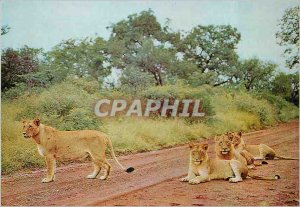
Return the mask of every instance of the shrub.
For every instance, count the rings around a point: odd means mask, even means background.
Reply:
[[[79,108],[75,108],[77,109],[72,109],[69,114],[65,117],[61,127],[64,130],[74,130],[93,129],[99,129],[100,122],[93,118],[92,119],[91,111],[89,111],[85,109]]]
[[[185,85],[179,83],[175,85],[169,85],[158,87],[151,87],[141,93],[141,97],[148,99],[158,99],[160,100],[172,98],[181,100],[184,99],[200,99],[201,101],[203,112],[205,112],[206,117],[207,116],[211,116],[215,114],[215,113],[211,104],[211,101],[210,96],[208,91],[210,88],[206,86],[201,87],[197,88],[191,88]]]
[[[93,112],[93,105],[96,101],[96,97],[88,93],[84,90],[77,86],[69,83],[60,83],[62,84],[55,85],[44,91],[39,95],[33,95],[23,98],[26,100],[24,109],[18,116],[19,119],[24,118],[30,119],[37,118],[41,118],[43,123],[49,124],[52,126],[62,130],[65,129],[83,129],[89,126],[96,126],[95,122],[100,123],[96,117]],[[77,126],[70,126],[71,123],[75,124]],[[81,118],[81,121],[77,120]],[[88,123],[84,123],[85,120]]]
[[[289,102],[288,102],[284,99],[282,97],[267,93],[259,93],[255,95],[262,100],[264,99],[268,101],[269,103],[273,105],[276,111],[279,120],[284,122],[289,120],[292,119],[299,118],[299,109],[293,104]]]

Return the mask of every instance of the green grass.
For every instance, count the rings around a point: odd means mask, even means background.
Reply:
[[[236,131],[241,130],[246,131],[259,129],[283,121],[298,118],[298,108],[278,97],[247,93],[243,91],[205,86],[197,88],[190,88],[184,85],[180,85],[150,88],[139,95],[144,98],[165,98],[171,96],[177,98],[203,98],[205,104],[204,110],[208,116],[204,119],[198,119],[192,120],[180,118],[166,118],[154,117],[150,118],[122,117],[99,119],[93,113],[92,107],[96,100],[103,97],[111,99],[125,97],[129,100],[131,95],[116,91],[99,91],[97,83],[91,83],[79,80],[70,80],[35,93],[28,93],[13,100],[4,99],[2,103],[2,173],[6,174],[21,170],[27,170],[44,167],[44,159],[39,156],[34,141],[22,138],[22,132],[21,119],[26,118],[31,119],[35,117],[41,118],[43,123],[64,130],[96,129],[106,132],[110,137],[113,143],[115,151],[119,154],[148,151],[186,143],[190,141],[201,140],[229,131]]]

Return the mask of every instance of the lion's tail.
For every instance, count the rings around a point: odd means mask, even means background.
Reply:
[[[120,167],[121,168],[125,171],[125,172],[130,173],[134,171],[134,168],[132,167],[130,167],[126,169],[118,160],[115,155],[112,143],[110,139],[108,138],[107,137],[108,143],[108,144],[110,148],[111,155],[116,162]]]
[[[276,158],[286,160],[299,160],[299,158],[286,157],[284,156],[275,155]]]
[[[253,179],[260,180],[276,180],[280,179],[280,176],[279,175],[271,176],[257,176],[248,174],[248,178],[249,177]]]

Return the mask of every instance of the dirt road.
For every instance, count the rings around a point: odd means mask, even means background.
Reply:
[[[279,174],[282,178],[277,181],[263,181],[248,179],[236,184],[221,180],[194,185],[179,182],[179,178],[187,174],[188,164],[188,146],[181,146],[168,149],[119,157],[120,162],[127,166],[134,166],[136,170],[130,174],[123,172],[111,161],[113,168],[112,172],[108,180],[102,181],[98,179],[90,180],[84,177],[92,171],[92,164],[74,164],[58,168],[55,182],[44,184],[40,182],[46,171],[36,171],[29,174],[20,173],[9,176],[2,176],[1,184],[2,190],[1,201],[2,205],[108,205],[299,205],[299,162],[295,160],[270,160],[268,165],[260,166],[250,172],[255,175],[270,175]],[[243,135],[246,143],[265,143],[277,150],[278,154],[299,157],[299,122],[291,122],[268,129]],[[214,157],[212,140],[209,140],[210,156]]]

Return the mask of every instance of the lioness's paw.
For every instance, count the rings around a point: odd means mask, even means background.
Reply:
[[[183,182],[188,182],[189,181],[188,177],[183,177],[185,178],[181,178],[180,181]]]
[[[196,178],[189,180],[189,184],[199,184],[200,182],[200,180]]]
[[[43,180],[42,178],[42,183],[48,183],[54,181],[53,179],[45,178]]]
[[[236,177],[235,178],[231,178],[230,177],[229,182],[235,183],[243,181],[242,180],[242,178],[238,178]]]
[[[107,178],[107,176],[100,176],[100,178],[98,179],[102,180],[106,180]]]
[[[95,175],[91,174],[85,177],[88,179],[95,179],[97,177]]]

